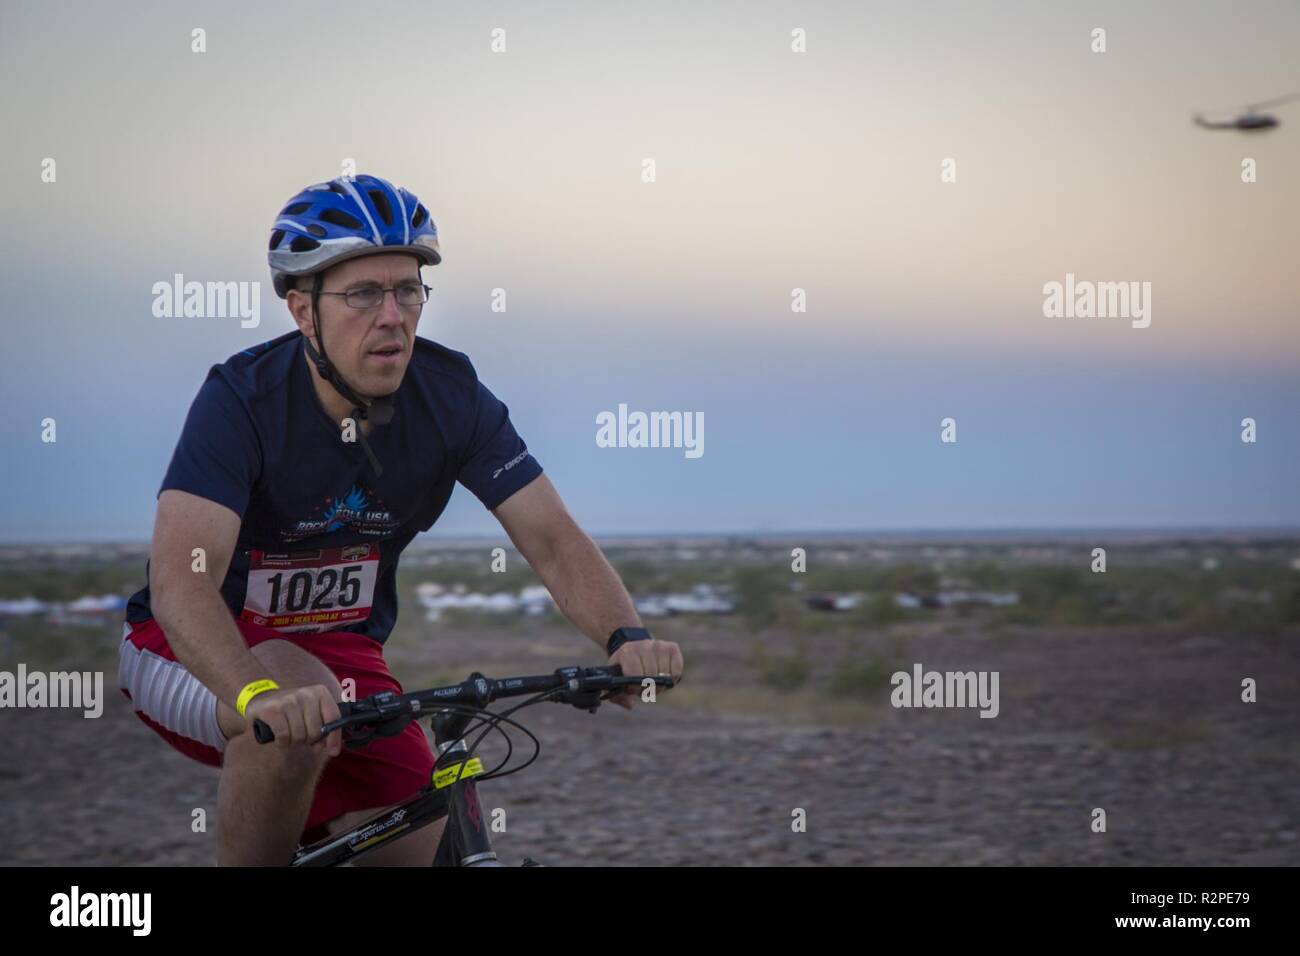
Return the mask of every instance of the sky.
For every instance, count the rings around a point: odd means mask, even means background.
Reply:
[[[7,347],[0,357],[0,541],[147,539],[158,486],[193,395],[212,364],[293,328],[264,262],[267,236],[278,209],[303,186],[340,175],[347,159],[418,194],[437,223],[445,262],[424,272],[434,291],[419,332],[469,355],[582,525],[594,534],[1097,527],[1293,527],[1300,524],[1300,237],[1300,100],[1275,108],[1282,127],[1259,135],[1201,130],[1189,119],[1300,91],[1300,4],[1278,3],[547,3],[0,3],[0,167],[6,227],[0,235],[0,311]],[[152,287],[179,272],[192,281],[261,282],[258,327],[233,317],[155,318]],[[598,447],[597,415],[619,408],[703,414],[704,450]],[[1150,283],[1150,320],[1045,317],[1044,284],[1077,280]],[[489,534],[496,522],[461,488],[433,533]],[[1257,441],[1241,442],[1242,419],[1256,420]],[[1254,159],[1258,181],[1241,182],[1242,160]],[[194,28],[206,30],[206,53],[191,52]],[[805,290],[807,311],[791,311],[792,289]],[[492,311],[493,289],[506,289],[507,311]],[[956,421],[956,443],[939,440],[946,418]],[[806,31],[806,53],[791,52],[794,29]],[[57,422],[56,442],[41,441],[44,419]],[[42,182],[44,159],[56,160],[57,181]],[[1106,30],[1106,52],[1091,50],[1097,27]]]

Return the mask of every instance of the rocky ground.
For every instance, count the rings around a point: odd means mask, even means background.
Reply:
[[[588,713],[548,704],[523,713],[544,747],[538,762],[521,773],[482,785],[483,804],[505,809],[507,830],[494,841],[507,861],[529,856],[551,865],[925,865],[1225,865],[1300,864],[1300,638],[1108,631],[1053,633],[1031,630],[988,636],[974,626],[921,628],[889,640],[830,632],[801,637],[679,626],[662,629],[687,650],[688,679],[656,704]],[[94,633],[74,658],[92,656],[105,671],[106,709],[97,721],[63,710],[0,711],[0,864],[211,865],[217,772],[175,754],[136,719],[115,687],[114,636]],[[521,627],[456,627],[407,623],[391,642],[390,661],[408,689],[462,677],[475,667],[489,674],[544,673],[563,663],[599,663],[595,650],[563,628],[529,623]],[[891,687],[868,676],[830,695],[837,674],[867,660],[884,667],[995,670],[1000,673],[1000,714],[981,720],[975,711],[895,710],[887,704]],[[801,642],[812,669],[802,686],[780,692],[759,681],[755,645],[779,661]],[[0,669],[37,665],[42,650],[10,643]],[[1244,676],[1258,680],[1259,703],[1239,701]],[[208,833],[190,830],[195,808],[208,811]],[[1093,808],[1106,810],[1107,832],[1090,830]],[[806,832],[791,829],[796,810],[806,813]]]

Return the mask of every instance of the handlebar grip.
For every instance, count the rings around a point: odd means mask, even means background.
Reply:
[[[260,744],[272,743],[275,739],[274,732],[270,726],[260,719],[255,719],[253,723],[253,729],[255,740]],[[347,717],[352,713],[353,704],[346,701],[338,702],[341,717]]]
[[[270,726],[260,719],[255,719],[253,725],[254,737],[259,744],[266,744],[274,741],[275,737],[273,730]]]

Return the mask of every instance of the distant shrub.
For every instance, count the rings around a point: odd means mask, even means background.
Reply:
[[[886,569],[883,576],[888,590],[895,592],[922,593],[933,593],[939,589],[939,575],[933,568],[915,564],[903,564]]]
[[[144,561],[115,559],[98,562],[87,560],[72,562],[65,566],[23,568],[15,566],[5,568],[4,574],[0,576],[0,599],[19,599],[30,596],[45,602],[67,602],[86,595],[117,594],[127,595],[147,584]]]
[[[907,611],[898,605],[892,593],[878,593],[867,598],[851,615],[856,625],[867,627],[884,627],[908,619]]]
[[[1300,583],[1294,583],[1279,601],[1279,615],[1282,621],[1288,623],[1300,623]]]
[[[805,685],[811,676],[812,666],[802,643],[794,654],[769,656],[761,646],[756,645],[753,652],[753,664],[762,684],[779,691],[794,691]]]
[[[872,651],[858,651],[859,656],[837,665],[832,673],[828,688],[832,695],[840,697],[879,697],[881,690],[890,685],[892,674],[906,668],[907,650],[907,641],[905,637],[895,634],[888,638],[883,648]]]
[[[883,688],[889,685],[891,676],[899,669],[880,658],[871,658],[866,660],[847,663],[838,666],[832,674],[829,689],[833,695],[841,697],[857,697],[874,696]]]
[[[782,589],[777,576],[769,569],[757,567],[739,569],[734,578],[734,592],[738,605],[738,609],[746,624],[753,629],[768,627],[778,619],[777,595]]]

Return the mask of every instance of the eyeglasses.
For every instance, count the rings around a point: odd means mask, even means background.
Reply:
[[[431,287],[421,283],[410,282],[386,289],[377,285],[368,285],[342,292],[321,292],[322,295],[335,295],[344,297],[348,306],[358,310],[368,310],[380,306],[387,292],[393,292],[395,300],[400,307],[413,308],[419,307],[426,303]]]

